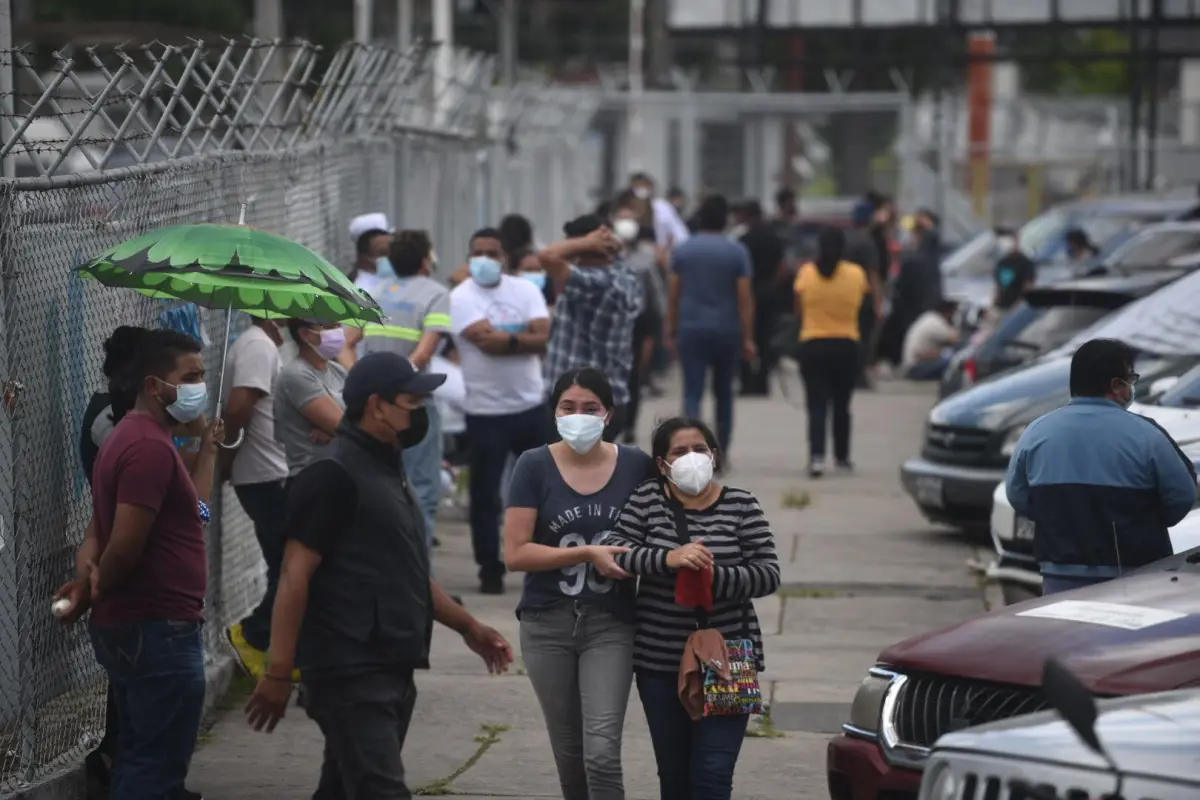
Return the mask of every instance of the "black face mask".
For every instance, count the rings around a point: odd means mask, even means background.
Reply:
[[[429,433],[430,423],[429,412],[424,406],[409,412],[410,418],[410,427],[397,433],[397,438],[401,448],[406,449],[416,446],[423,442]]]

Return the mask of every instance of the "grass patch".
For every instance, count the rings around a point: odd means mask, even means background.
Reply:
[[[764,713],[756,718],[756,721],[749,725],[746,732],[746,736],[752,738],[777,739],[786,737],[786,733],[780,730],[774,725],[770,715],[770,711],[768,707]]]
[[[810,506],[812,502],[811,494],[807,491],[802,489],[787,490],[783,495],[782,502],[783,508],[800,510]]]
[[[477,750],[467,760],[448,776],[433,781],[414,790],[413,794],[417,796],[447,796],[453,793],[451,787],[452,783],[473,767],[491,747],[501,741],[502,734],[511,728],[507,725],[491,725],[485,724],[480,726],[480,733],[473,738],[478,745]]]

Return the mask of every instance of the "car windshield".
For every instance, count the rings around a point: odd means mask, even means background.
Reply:
[[[1153,404],[1161,406],[1181,408],[1193,408],[1200,407],[1200,367],[1196,367],[1183,375],[1165,392],[1160,395]]]
[[[1020,332],[1011,344],[1036,352],[1042,352],[1064,344],[1076,333],[1089,327],[1113,311],[1109,308],[1085,306],[1055,306],[1047,309]]]
[[[1122,340],[1140,352],[1171,356],[1200,355],[1200,272],[1193,272],[1147,296],[1125,306],[1075,336],[1062,349],[1062,355],[1069,355],[1084,342],[1096,338],[1114,338]]]
[[[1200,251],[1200,228],[1195,229],[1151,230],[1142,232],[1123,244],[1107,261],[1107,266],[1122,269],[1131,269],[1168,266],[1173,259]]]

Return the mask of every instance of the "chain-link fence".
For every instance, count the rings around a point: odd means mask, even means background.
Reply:
[[[73,559],[91,515],[90,493],[79,462],[80,423],[92,392],[102,388],[102,342],[118,324],[157,325],[166,304],[78,279],[72,267],[143,230],[176,223],[236,220],[244,203],[249,224],[293,238],[348,266],[354,251],[347,225],[353,215],[382,210],[401,226],[429,229],[448,268],[464,254],[470,232],[507,211],[524,211],[544,231],[592,203],[572,148],[586,132],[597,101],[587,93],[542,86],[495,90],[488,58],[456,53],[452,72],[434,71],[430,48],[418,46],[407,52],[347,45],[324,66],[318,50],[304,43],[230,42],[219,46],[165,47],[56,54],[52,62],[20,51],[0,53],[0,74],[16,74],[10,91],[0,94],[0,159],[6,178],[0,182],[0,331],[0,690],[0,795],[12,794],[76,763],[104,732],[104,682],[82,626],[65,627],[54,622],[49,607],[52,592],[73,575]],[[230,490],[223,492],[208,530],[210,578],[206,612],[209,666],[227,663],[221,631],[251,608],[263,591],[261,558],[250,526]],[[224,326],[223,312],[201,311],[214,384]]]

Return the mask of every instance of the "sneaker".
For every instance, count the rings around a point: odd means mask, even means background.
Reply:
[[[267,669],[267,653],[253,646],[245,639],[243,627],[240,623],[229,627],[226,631],[226,636],[242,669],[254,680],[260,680],[265,676]],[[292,682],[300,682],[300,672],[297,668],[292,670]]]
[[[846,474],[853,474],[855,470],[854,465],[849,459],[839,459],[836,466],[839,473]]]
[[[809,466],[809,476],[812,478],[819,478],[823,476],[825,471],[825,466],[823,457],[813,457]]]
[[[505,593],[505,586],[503,576],[486,576],[481,578],[480,589],[480,593],[486,595],[501,595]]]
[[[235,657],[243,671],[256,681],[262,679],[266,672],[266,652],[252,646],[245,638],[242,624],[238,623],[227,628],[226,636],[234,652]]]

